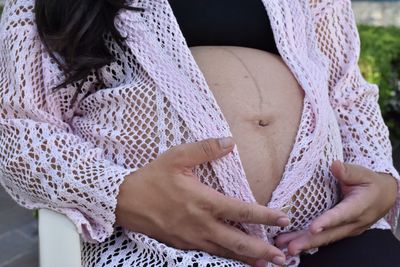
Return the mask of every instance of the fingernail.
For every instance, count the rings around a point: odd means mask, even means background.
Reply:
[[[291,207],[290,205],[287,205],[279,209],[281,210],[281,211],[287,214],[289,211]]]
[[[345,174],[346,170],[346,166],[345,165],[341,160],[340,163],[342,170],[343,174]]]
[[[288,217],[282,217],[277,220],[277,224],[280,226],[288,226],[290,223],[290,221]]]
[[[318,228],[315,232],[316,233],[321,233],[323,230],[323,228],[322,227]]]
[[[257,260],[255,266],[256,267],[266,267],[267,263],[268,262],[262,259],[259,260]]]
[[[229,148],[234,145],[233,138],[231,137],[223,137],[223,138],[218,139],[219,143],[221,149],[225,149]]]
[[[343,170],[344,175],[347,175],[348,169],[348,167],[343,163],[342,162]]]
[[[285,264],[285,258],[281,256],[277,256],[273,258],[272,262],[277,265],[282,266]]]

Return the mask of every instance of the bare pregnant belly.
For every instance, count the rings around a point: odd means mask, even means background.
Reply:
[[[288,158],[293,146],[300,121],[304,96],[304,92],[295,79],[293,75],[280,57],[264,51],[241,47],[219,46],[199,46],[190,48],[193,55],[220,107],[229,125],[237,146],[244,170],[252,191],[258,203],[265,204],[270,200],[272,193],[281,180]]]

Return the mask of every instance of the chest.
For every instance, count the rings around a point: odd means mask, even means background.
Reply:
[[[248,0],[245,2],[241,0],[220,0],[216,1],[212,0],[169,0],[169,3],[185,39],[189,47],[215,45],[219,46],[226,45],[252,48],[266,51],[275,54],[279,54],[275,41],[268,14],[262,1],[260,0]]]

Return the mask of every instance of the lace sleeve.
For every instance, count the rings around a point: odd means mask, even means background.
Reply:
[[[379,91],[377,85],[368,83],[361,75],[358,63],[360,48],[360,41],[350,0],[336,0],[334,1],[312,1],[315,14],[316,31],[319,48],[329,61],[329,73],[328,84],[331,103],[334,109],[341,132],[345,162],[361,165],[377,172],[388,173],[399,181],[400,177],[393,165],[392,152],[388,129],[383,120],[378,102]],[[396,204],[385,218],[395,230],[400,206],[400,189]]]
[[[74,223],[85,241],[100,242],[112,234],[115,217],[116,198],[119,187],[125,176],[134,171],[115,164],[105,158],[102,150],[74,134],[73,130],[63,117],[69,111],[60,109],[60,102],[69,100],[71,95],[62,90],[55,94],[50,94],[50,86],[54,81],[56,74],[50,72],[51,66],[49,56],[43,52],[43,45],[38,37],[32,18],[32,5],[23,6],[23,2],[19,2],[18,13],[10,11],[14,1],[9,1],[5,8],[0,28],[0,180],[1,184],[17,203],[29,209],[48,208],[67,215]]]

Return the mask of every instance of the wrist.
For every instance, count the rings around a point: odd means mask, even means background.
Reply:
[[[384,186],[382,190],[383,194],[385,194],[389,204],[389,209],[394,206],[395,203],[398,196],[399,188],[400,185],[398,180],[390,174],[386,173],[379,172],[377,173],[381,176],[379,177],[385,181]]]
[[[138,170],[135,170],[130,173],[126,175],[122,183],[120,184],[119,189],[117,196],[117,202],[115,210],[115,224],[122,226],[123,226],[124,219],[126,212],[126,207],[129,206],[129,202],[133,194],[132,189],[136,187],[132,185],[137,179],[138,174]]]

